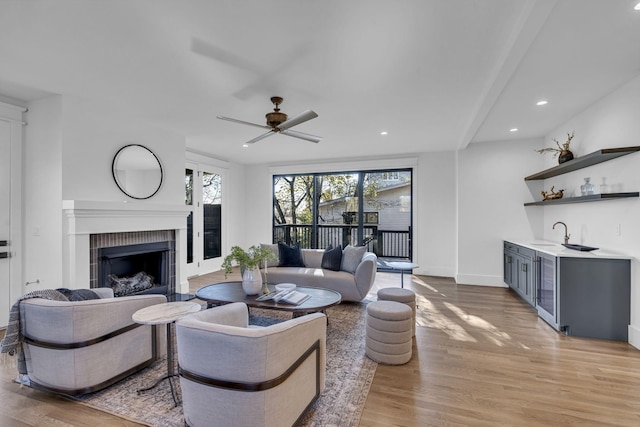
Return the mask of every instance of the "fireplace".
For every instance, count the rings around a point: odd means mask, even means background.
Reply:
[[[144,278],[152,278],[146,282],[151,287],[132,293],[169,295],[174,293],[169,281],[169,273],[171,246],[169,241],[148,243],[98,248],[98,254],[99,263],[97,287],[106,287],[111,286],[112,278],[126,279],[130,282],[134,281],[134,278],[142,273]],[[137,284],[133,283],[132,290]]]
[[[132,246],[124,251],[132,252],[124,255],[133,257],[134,270],[141,262],[147,264],[142,268],[154,270],[150,274],[160,282],[155,283],[166,287],[166,291],[158,288],[155,292],[166,292],[168,299],[189,293],[189,285],[186,274],[186,218],[191,208],[183,204],[160,204],[148,202],[132,202],[63,200],[64,223],[63,234],[62,274],[65,285],[71,289],[94,288],[104,285],[102,274],[104,267],[111,268],[114,275],[122,275],[112,269],[125,268],[120,263],[120,257],[105,249]],[[149,260],[143,262],[136,259],[148,251]],[[101,266],[101,260],[105,257],[109,258],[110,262]],[[150,247],[135,247],[152,244]]]
[[[161,293],[172,299],[176,291],[175,264],[176,260],[175,241],[175,234],[173,230],[159,230],[155,231],[111,233],[91,234],[90,239],[90,251],[91,275],[90,288],[112,286],[110,276],[122,279],[131,278],[141,272],[153,277],[153,286],[138,293]]]

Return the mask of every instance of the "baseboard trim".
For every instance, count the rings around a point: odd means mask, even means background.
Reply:
[[[484,275],[473,275],[459,274],[455,276],[455,280],[457,284],[470,285],[484,286],[495,287],[501,287],[505,288],[507,287],[504,282],[502,276]]]
[[[628,340],[629,344],[638,349],[640,349],[640,328],[633,325],[629,325],[628,328]]]

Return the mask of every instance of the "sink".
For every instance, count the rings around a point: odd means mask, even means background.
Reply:
[[[562,245],[569,249],[581,251],[589,251],[595,250],[599,249],[596,247],[592,247],[575,244],[564,244]]]

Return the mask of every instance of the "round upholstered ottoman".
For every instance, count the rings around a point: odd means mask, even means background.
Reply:
[[[366,344],[366,356],[379,363],[394,365],[407,363],[412,355],[412,312],[410,307],[402,303],[391,301],[376,301],[368,304],[367,311]]]
[[[377,291],[377,296],[378,300],[394,301],[402,303],[408,305],[412,310],[413,316],[412,333],[415,337],[416,325],[416,297],[415,293],[411,290],[404,288],[384,288]]]

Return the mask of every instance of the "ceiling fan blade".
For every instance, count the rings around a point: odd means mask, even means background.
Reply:
[[[226,117],[222,116],[217,116],[218,119],[224,120],[236,123],[248,125],[261,128],[267,129],[271,129],[271,127],[254,123],[244,121],[236,119]]]
[[[319,143],[322,138],[322,137],[317,136],[297,131],[289,130],[286,129],[279,132],[285,135],[305,140],[316,143]]]
[[[280,124],[278,127],[281,130],[285,130],[292,127],[312,119],[318,117],[318,116],[314,111],[310,110],[306,110],[300,114]]]
[[[245,144],[252,144],[261,140],[274,134],[275,134],[275,131],[271,130],[270,131],[266,133],[252,139],[246,142]]]

